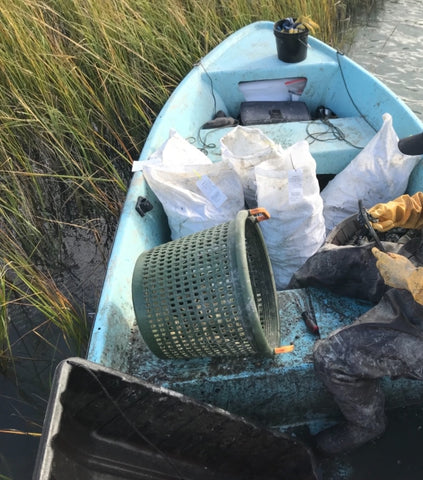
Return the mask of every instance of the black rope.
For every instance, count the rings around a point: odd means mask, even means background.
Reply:
[[[217,114],[217,101],[215,96],[214,89],[213,80],[200,60],[193,65],[201,67],[208,78],[210,83],[211,93],[213,100],[213,117]],[[208,149],[213,149],[217,147],[214,143],[208,144],[206,142],[207,137],[203,140],[201,137],[201,129],[198,132],[198,141],[201,146],[200,151],[206,155],[208,155]],[[189,137],[194,141],[191,143],[195,143],[195,139],[193,137]]]
[[[357,149],[362,149],[365,147],[356,145],[347,139],[343,130],[332,123],[329,118],[321,118],[317,120],[328,128],[322,131],[311,132],[310,129],[311,125],[316,124],[316,121],[309,123],[306,128],[307,135],[307,139],[311,139],[311,144],[315,141],[324,141],[337,140],[342,141]],[[352,104],[359,114],[362,119],[377,133],[377,130],[369,121],[359,108],[352,97],[347,84],[340,60],[340,56],[344,56],[343,52],[337,50],[336,55],[339,69],[343,83],[349,98]]]
[[[369,126],[376,132],[377,132],[377,130],[369,121],[366,117],[361,111],[356,104],[352,97],[348,88],[347,84],[341,64],[340,60],[340,56],[344,56],[344,53],[338,50],[337,49],[336,55],[339,68],[340,72],[345,88],[350,100],[352,103],[354,107],[360,115],[360,117],[364,119]]]
[[[193,65],[195,66],[199,66],[201,67],[208,78],[210,82],[211,93],[213,100],[214,107],[213,112],[213,116],[216,115],[217,111],[217,101],[215,96],[214,89],[213,81],[209,73],[208,73],[201,60],[198,61],[198,62]]]
[[[228,128],[226,127],[221,127],[219,128],[213,129],[208,131],[205,136],[204,139],[201,137],[201,128],[198,132],[198,139],[201,146],[200,150],[207,155],[208,155],[208,149],[215,149],[217,144],[213,143],[207,143],[207,138],[209,134],[212,131],[219,130],[223,128]]]
[[[322,142],[334,140],[342,141],[357,149],[363,149],[363,146],[358,146],[349,141],[346,137],[344,132],[340,128],[333,124],[328,118],[324,118],[311,122],[307,124],[306,131],[307,135],[306,140],[311,139],[310,144],[317,140]],[[310,130],[311,125],[321,125],[321,124],[327,127],[324,131],[320,131],[312,132]]]
[[[202,146],[198,147],[198,149],[203,153],[208,156],[208,149],[215,149],[217,145],[214,143],[206,143],[208,134],[213,131],[220,129],[218,128],[214,129],[209,129],[204,139],[201,136],[201,128],[198,132],[197,139],[196,138],[192,136],[185,139],[191,144],[194,145],[197,143]],[[219,127],[222,128],[226,128],[224,127]]]

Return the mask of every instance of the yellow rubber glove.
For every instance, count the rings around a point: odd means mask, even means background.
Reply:
[[[373,228],[378,231],[384,232],[395,227],[399,227],[415,229],[423,228],[423,192],[419,192],[411,196],[407,195],[403,195],[389,202],[377,204],[368,210],[368,213],[373,217],[378,219],[378,222],[372,223]]]
[[[376,265],[386,284],[395,288],[408,290],[412,295],[416,302],[423,305],[423,267],[415,267],[410,260],[401,255],[393,253],[385,253],[373,246],[372,251],[377,260]]]

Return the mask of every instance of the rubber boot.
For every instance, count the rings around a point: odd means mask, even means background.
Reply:
[[[316,435],[315,439],[317,449],[324,454],[329,455],[335,455],[347,452],[353,450],[378,437],[385,431],[386,426],[386,422],[384,421],[372,428],[364,428],[361,426],[350,423],[340,424],[336,425],[325,430]]]

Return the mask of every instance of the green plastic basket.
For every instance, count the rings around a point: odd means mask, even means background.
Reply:
[[[139,255],[134,270],[132,284],[133,305],[140,331],[147,345],[155,355],[161,358],[183,358],[237,356],[260,354],[270,356],[279,344],[280,330],[276,291],[271,265],[258,222],[265,217],[261,208],[253,211],[240,211],[234,220],[156,247]]]

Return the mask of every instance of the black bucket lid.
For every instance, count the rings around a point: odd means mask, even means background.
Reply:
[[[398,145],[399,150],[404,154],[409,155],[423,155],[423,133],[418,133],[420,134],[413,135],[399,140]]]

